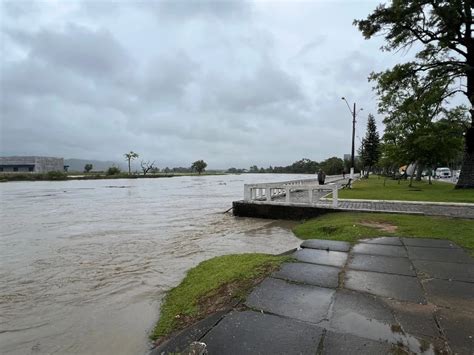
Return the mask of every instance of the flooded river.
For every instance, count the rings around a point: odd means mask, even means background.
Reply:
[[[0,184],[0,354],[145,354],[149,348],[148,335],[159,315],[159,306],[165,292],[179,283],[188,269],[211,257],[231,253],[256,252],[279,253],[297,246],[298,241],[291,232],[292,223],[234,217],[222,212],[230,208],[233,200],[243,199],[243,183],[274,181],[313,177],[306,175],[236,175],[127,180],[107,180],[52,182],[21,182]]]

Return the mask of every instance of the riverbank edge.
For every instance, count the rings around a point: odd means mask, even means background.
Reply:
[[[48,176],[48,174],[36,174],[32,173],[18,174],[7,173],[9,174],[0,174],[0,183],[13,182],[25,182],[48,181],[65,181],[88,180],[105,180],[128,179],[143,179],[166,178],[189,176],[211,176],[232,175],[225,173],[212,173],[208,174],[204,173],[200,174],[195,173],[183,174],[171,174],[149,175],[130,175],[126,174],[108,175],[69,175],[60,173],[53,176]]]
[[[228,304],[227,308],[217,312],[213,313],[182,330],[173,333],[167,336],[166,340],[155,347],[151,349],[150,355],[158,355],[164,353],[170,353],[186,351],[190,344],[200,339],[215,326],[231,311],[236,309],[240,310],[246,308],[243,304],[243,300],[234,303]],[[309,235],[303,235],[295,231],[299,227],[315,221],[322,218],[314,218],[308,221],[302,220],[293,230],[296,237],[302,240],[315,238],[333,240],[345,240],[353,244],[360,239],[365,238],[376,238],[385,234],[379,230],[376,234],[370,235],[356,236],[356,240],[349,238],[333,238],[329,235],[321,235],[318,230]],[[404,237],[421,238],[433,238],[437,239],[441,236],[427,234],[422,235],[404,235]],[[469,253],[474,256],[474,248],[467,243],[461,243],[461,246]],[[352,213],[337,213],[332,214],[336,219]],[[452,220],[456,223],[460,219],[444,217],[439,217],[440,220]],[[297,249],[293,249],[278,255],[290,255]],[[354,213],[357,215],[366,217],[371,214],[363,213]],[[371,229],[377,231],[378,227],[372,225]],[[373,216],[380,217],[384,214],[372,214]],[[354,229],[353,222],[349,223]],[[392,232],[385,235],[392,236]],[[248,295],[252,289],[245,293]],[[415,216],[423,218],[426,216]],[[449,235],[444,237],[450,239]],[[460,239],[454,242],[459,243]]]
[[[170,352],[174,353],[182,351],[192,342],[198,339],[222,319],[229,311],[242,307],[246,296],[261,282],[269,275],[280,268],[282,263],[294,261],[289,255],[296,251],[296,247],[278,255],[256,253],[234,254],[215,257],[204,261],[189,270],[184,278],[179,285],[168,291],[160,308],[160,317],[151,334],[150,338],[154,343],[150,354],[158,354]],[[196,318],[183,328],[176,329],[168,333],[157,337],[156,332],[162,318],[164,309],[167,303],[173,302],[174,297],[173,293],[188,282],[191,274],[198,271],[205,264],[224,258],[254,257],[263,256],[267,259],[253,266],[251,272],[253,272],[252,277],[242,278],[244,272],[241,263],[234,261],[228,265],[235,269],[238,277],[226,282],[219,283],[216,287],[210,288],[206,291],[204,296],[194,298],[195,304],[205,303],[214,296],[220,294],[223,289],[226,293],[231,289],[235,297],[228,297],[227,301],[219,309],[208,312],[204,311],[205,317]],[[206,271],[218,274],[221,268],[215,267]],[[214,308],[212,300],[206,307]]]

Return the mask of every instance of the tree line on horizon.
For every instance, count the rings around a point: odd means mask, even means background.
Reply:
[[[337,157],[332,157],[320,162],[314,161],[310,159],[306,158],[296,161],[290,165],[286,166],[270,166],[266,168],[254,165],[247,169],[230,168],[225,172],[230,173],[277,173],[300,174],[314,174],[321,170],[322,170],[328,175],[336,175],[341,174],[345,171],[349,171],[348,167],[350,162]]]

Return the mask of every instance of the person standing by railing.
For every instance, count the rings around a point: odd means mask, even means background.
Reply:
[[[326,175],[322,169],[321,168],[318,172],[317,177],[318,175],[318,181],[319,185],[324,185]]]

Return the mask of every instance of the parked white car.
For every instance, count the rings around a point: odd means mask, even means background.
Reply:
[[[440,167],[442,168],[437,168],[435,172],[435,178],[450,178],[451,176],[451,171],[449,168],[445,167]]]

